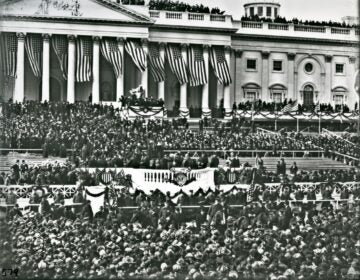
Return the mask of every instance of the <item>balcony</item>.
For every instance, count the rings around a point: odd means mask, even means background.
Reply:
[[[154,10],[150,10],[149,13],[150,17],[155,21],[155,25],[167,25],[197,27],[216,28],[220,28],[224,29],[228,28],[231,29],[233,28],[232,21],[232,17],[229,15],[207,14],[199,13],[184,12],[166,11]]]
[[[258,35],[269,36],[285,37],[308,38],[331,40],[337,40],[353,42],[359,40],[359,28],[342,28],[338,27],[318,26],[304,25],[288,23],[271,23],[265,22],[243,21],[234,21],[233,24],[234,28],[238,29],[237,33],[240,34]]]

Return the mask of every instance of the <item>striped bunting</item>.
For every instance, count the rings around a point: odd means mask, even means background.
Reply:
[[[133,41],[127,41],[125,44],[125,48],[128,53],[132,59],[138,69],[142,72],[144,72],[147,67],[147,59],[146,54],[139,42]]]
[[[203,56],[203,50],[201,46],[197,46],[193,45],[189,47],[188,52],[188,59],[189,63],[188,65],[189,69],[190,81],[190,86],[194,86],[193,87],[202,85],[207,84],[208,77],[207,76],[204,59]]]
[[[166,51],[169,64],[172,71],[173,72],[180,83],[181,84],[188,83],[188,76],[186,63],[182,56],[181,50],[179,45],[169,44],[167,45]]]
[[[93,49],[92,39],[89,37],[78,37],[76,41],[76,81],[79,82],[87,82],[91,81],[92,71],[92,47]]]
[[[60,67],[64,79],[67,80],[68,59],[68,42],[66,36],[58,35],[53,35],[52,38],[52,45],[55,53],[59,62]]]
[[[37,77],[41,77],[42,73],[42,43],[42,39],[41,35],[37,34],[32,34],[25,37],[25,48],[27,53],[31,68],[36,78]]]
[[[2,70],[6,76],[16,77],[16,72],[17,50],[17,38],[15,33],[2,33],[0,38],[1,56],[1,60]]]
[[[213,68],[216,76],[220,84],[228,85],[232,82],[229,67],[225,59],[225,54],[224,47],[222,46],[212,46],[210,52],[210,61]]]
[[[295,102],[287,104],[287,105],[282,108],[281,112],[285,112],[283,113],[290,112],[294,112],[298,111],[298,104],[297,99]]]
[[[103,39],[101,42],[101,52],[104,57],[113,67],[116,77],[120,77],[122,73],[122,55],[118,47],[118,46],[117,42],[113,39]]]
[[[160,56],[159,45],[154,43],[150,43],[149,46],[149,62],[150,70],[155,81],[156,82],[161,82],[165,80],[165,63],[164,59]]]

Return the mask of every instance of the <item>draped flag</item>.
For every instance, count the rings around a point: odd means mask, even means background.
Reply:
[[[135,41],[127,41],[125,45],[125,48],[128,53],[137,67],[141,72],[144,72],[147,67],[147,56],[144,50],[140,44],[141,43],[139,43]]]
[[[212,48],[211,46],[210,57],[210,61],[215,73],[215,75],[220,83],[226,85],[230,84],[232,82],[229,67],[225,59],[225,52],[224,47],[218,46],[213,46]]]
[[[42,43],[42,39],[41,35],[37,34],[31,34],[25,37],[25,48],[27,53],[31,68],[36,78],[37,77],[41,77],[42,73]]]
[[[1,53],[2,69],[5,75],[8,76],[15,77],[16,75],[16,71],[17,49],[17,38],[15,33],[2,33],[1,36]]]
[[[76,42],[76,81],[79,82],[87,82],[91,81],[92,71],[92,50],[93,46],[92,39],[89,37],[79,37]]]
[[[58,35],[53,35],[52,38],[52,45],[55,53],[59,62],[60,67],[64,79],[67,80],[68,59],[68,42],[66,36]]]
[[[104,57],[113,67],[116,77],[120,76],[122,72],[122,55],[118,47],[118,46],[117,42],[113,39],[103,39],[101,42],[101,52]]]
[[[287,112],[294,112],[298,111],[298,104],[297,99],[294,103],[290,103],[283,107],[281,111],[282,112],[286,113]]]
[[[189,61],[188,65],[190,77],[190,86],[197,86],[206,84],[208,79],[206,71],[205,64],[203,56],[203,50],[201,46],[195,46],[193,45],[189,47],[188,52],[188,61]]]
[[[169,64],[172,71],[175,75],[180,83],[181,84],[187,83],[188,81],[188,76],[186,63],[182,56],[181,50],[179,45],[177,45],[169,44],[166,50]]]
[[[156,82],[160,82],[165,80],[165,63],[164,59],[162,59],[160,55],[159,46],[156,44],[150,43],[149,46],[149,62],[150,70],[155,81]]]

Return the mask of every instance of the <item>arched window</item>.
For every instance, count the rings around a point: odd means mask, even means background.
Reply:
[[[280,84],[274,84],[269,87],[270,93],[270,98],[276,103],[282,103],[287,96],[287,89],[284,85]]]
[[[244,100],[248,101],[252,101],[256,100],[260,98],[260,92],[261,88],[258,84],[252,83],[248,83],[243,86],[243,94]]]
[[[312,105],[314,102],[314,87],[311,85],[306,85],[304,88],[303,93],[303,97],[304,99],[303,104],[306,105]]]

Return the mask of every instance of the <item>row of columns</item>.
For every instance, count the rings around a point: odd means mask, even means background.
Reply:
[[[17,57],[17,75],[15,83],[15,88],[14,101],[21,102],[24,100],[24,86],[25,38],[25,33],[17,33],[18,44]],[[75,85],[76,79],[75,75],[76,61],[76,48],[74,35],[68,35],[68,62],[67,85],[67,100],[70,104],[75,102]],[[50,100],[50,34],[43,34],[42,79],[42,102]],[[93,37],[93,59],[92,70],[93,74],[92,85],[92,103],[100,103],[100,37]],[[187,83],[180,85],[180,111],[182,116],[188,116],[189,110],[187,104]],[[209,103],[209,84],[202,85],[202,110],[204,116],[210,114]],[[122,69],[122,73],[116,80],[116,100],[118,101],[124,93],[124,70]],[[226,112],[231,112],[230,84],[223,87],[224,107]],[[204,45],[203,52],[206,73],[209,78],[209,46]],[[148,70],[146,69],[141,76],[141,84],[148,95]],[[124,68],[124,39],[118,37],[117,42],[120,53],[121,51],[122,67]],[[158,83],[158,98],[165,100],[165,82],[163,81]],[[165,43],[160,43],[159,53],[162,60],[165,60]],[[230,68],[230,47],[225,47],[225,58]],[[183,44],[181,50],[184,60],[187,61],[187,45]],[[143,40],[142,45],[146,55],[148,52],[148,44],[147,40]]]

